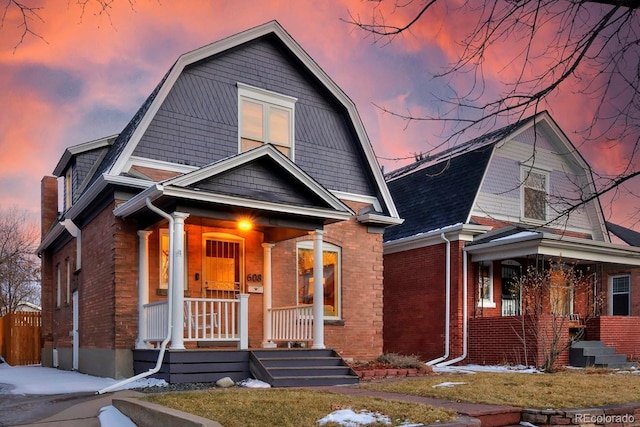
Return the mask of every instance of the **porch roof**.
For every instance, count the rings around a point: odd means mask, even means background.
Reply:
[[[255,149],[150,186],[115,209],[113,214],[123,217],[134,216],[147,213],[146,200],[163,205],[180,205],[187,209],[194,208],[201,211],[205,206],[216,206],[216,210],[240,212],[258,211],[281,217],[305,218],[315,222],[328,223],[349,219],[355,213],[337,197],[314,180],[294,163],[272,146],[267,144]],[[227,219],[227,215],[220,211],[223,219]]]
[[[538,254],[576,261],[602,262],[634,266],[640,266],[640,248],[620,245],[599,241],[565,236],[537,230],[525,230],[514,228],[508,233],[502,233],[491,236],[484,236],[478,241],[466,245],[465,249],[471,256],[471,260],[475,262],[482,261],[491,261]]]

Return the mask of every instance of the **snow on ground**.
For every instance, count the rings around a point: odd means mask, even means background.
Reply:
[[[391,425],[391,421],[388,416],[364,410],[356,412],[351,409],[339,409],[318,420],[318,424],[322,426],[331,422],[336,423],[342,426],[349,427],[365,426],[370,424],[381,423]],[[406,422],[400,425],[404,427],[416,427],[425,426],[422,424],[414,424]]]
[[[79,392],[94,392],[115,384],[120,381],[110,378],[96,377],[72,371],[67,371],[54,368],[48,368],[37,365],[25,366],[10,366],[5,363],[0,363],[0,394],[37,394],[41,395],[74,393]],[[152,379],[148,378],[136,381],[125,385],[121,389],[141,388],[146,387],[168,385],[164,380]]]
[[[486,365],[471,365],[470,365],[437,367],[437,365],[432,367],[435,373],[464,373],[473,374],[477,372],[494,372],[498,373],[502,372],[519,373],[531,374],[532,373],[541,373],[538,369],[521,365],[512,366],[492,365],[484,366]]]

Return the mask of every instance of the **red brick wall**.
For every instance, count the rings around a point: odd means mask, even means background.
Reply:
[[[116,344],[116,334],[125,319],[131,323],[131,307],[137,305],[137,295],[130,291],[122,291],[127,286],[124,280],[134,280],[127,285],[134,289],[137,278],[133,277],[131,270],[137,266],[137,253],[134,247],[124,239],[112,212],[115,206],[110,204],[96,217],[82,228],[82,270],[79,276],[80,280],[79,299],[80,347],[95,349],[99,348],[114,349]],[[116,319],[115,303],[122,303],[127,307],[118,309],[118,315],[125,317]],[[116,245],[126,252],[119,256],[116,263],[115,250]],[[120,339],[117,344],[121,347],[125,343]],[[131,301],[123,301],[127,295]],[[137,326],[137,319],[131,326]],[[119,269],[116,273],[116,264]]]
[[[56,177],[50,176],[44,176],[41,181],[41,236],[43,237],[57,218],[58,210],[58,182]]]
[[[469,319],[469,351],[467,362],[481,364],[501,364],[539,366],[543,363],[545,354],[550,350],[551,341],[553,337],[551,316],[544,316],[539,319],[536,333],[532,319],[527,316],[505,316],[503,317],[490,317]],[[555,324],[559,327],[559,342],[564,343],[569,343],[568,325]],[[563,366],[568,364],[569,356],[568,350],[564,350],[556,362],[556,366]]]
[[[634,316],[602,316],[591,319],[588,323],[586,334],[588,339],[593,340],[600,340],[607,346],[615,348],[617,353],[626,355],[628,360],[635,361],[640,360],[640,329],[640,317]]]
[[[326,226],[323,241],[340,247],[342,256],[341,308],[342,318],[338,321],[329,320],[325,322],[325,345],[338,351],[345,357],[357,360],[371,360],[382,354],[382,317],[383,313],[382,300],[382,235],[368,233],[367,227],[357,222],[354,217],[349,220]],[[296,284],[297,280],[297,260],[296,243],[305,240],[312,240],[313,236],[306,236],[277,243],[272,252],[273,276],[273,306],[288,306],[297,304]],[[364,205],[348,202],[351,208],[357,210]]]
[[[68,332],[72,330],[73,309],[72,311],[71,296],[67,301],[67,264],[71,270],[71,293],[77,286],[77,276],[72,274],[75,269],[76,247],[76,243],[75,239],[71,239],[59,250],[51,257],[47,256],[43,257],[46,265],[46,260],[51,259],[50,265],[44,267],[47,271],[46,275],[50,276],[51,280],[42,286],[42,294],[47,297],[43,301],[43,333],[51,333],[51,339],[52,347],[56,348],[61,347],[71,347],[71,338]],[[61,304],[57,307],[57,266],[60,270],[61,292]],[[50,325],[44,326],[47,320],[51,321]]]
[[[533,364],[537,362],[536,353],[535,338],[526,324],[523,331],[522,318],[518,316],[509,316],[507,317],[489,317],[469,319],[468,363],[481,364],[509,364],[513,365],[526,363]],[[520,340],[523,336],[528,344],[526,356],[524,346]]]
[[[444,355],[445,299],[445,243],[386,255],[384,259],[384,353],[416,354],[427,361]],[[452,304],[455,308],[456,293],[452,292]],[[456,315],[452,310],[452,316]]]

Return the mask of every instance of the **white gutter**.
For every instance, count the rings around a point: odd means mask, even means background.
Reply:
[[[457,363],[463,360],[467,357],[468,347],[468,303],[467,299],[468,285],[467,277],[468,261],[468,255],[465,247],[463,250],[463,351],[462,355],[456,358],[436,364],[437,367],[443,367],[448,366],[452,364]]]
[[[136,380],[141,379],[158,372],[161,367],[167,345],[171,338],[172,326],[172,313],[173,279],[173,252],[174,239],[172,238],[174,225],[173,218],[168,214],[151,204],[150,198],[146,197],[146,205],[150,210],[167,219],[169,223],[169,252],[168,279],[167,312],[167,334],[160,347],[160,351],[158,357],[155,367],[147,371],[126,379],[97,391],[96,394],[102,394],[119,388]]]
[[[445,236],[444,232],[439,235],[446,243],[445,272],[445,287],[446,291],[445,306],[445,355],[427,362],[426,365],[429,366],[436,364],[445,360],[449,357],[450,337],[450,311],[451,291],[450,262],[450,241]]]

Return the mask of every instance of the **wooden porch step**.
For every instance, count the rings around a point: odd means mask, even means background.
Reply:
[[[268,383],[274,387],[296,387],[358,384],[358,376],[353,371],[335,351],[328,349],[270,349],[268,350],[255,350],[250,352],[250,370],[253,376]]]

